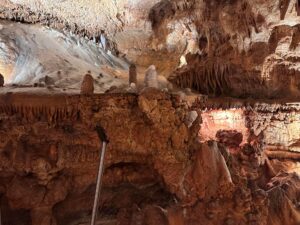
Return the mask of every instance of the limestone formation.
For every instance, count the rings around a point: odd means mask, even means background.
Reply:
[[[137,84],[137,76],[136,65],[132,64],[131,64],[129,68],[129,85],[131,85],[131,83]]]
[[[97,224],[126,225],[300,225],[300,181],[299,177],[300,145],[300,19],[300,0],[159,0],[119,1],[79,0],[50,1],[40,0],[0,0],[0,72],[14,85],[7,85],[0,90],[0,173],[1,219],[3,225],[72,225],[89,223],[101,146],[95,127],[100,124],[105,129],[110,142],[107,149]],[[144,85],[137,85],[137,73],[152,64],[145,73]],[[91,71],[96,72],[94,81]],[[91,70],[83,77],[86,70]]]
[[[89,73],[85,75],[82,82],[81,87],[81,94],[86,95],[90,95],[94,93],[94,80],[91,74]]]
[[[150,65],[145,74],[144,83],[145,87],[159,88],[158,87],[158,81],[156,69],[154,65]]]

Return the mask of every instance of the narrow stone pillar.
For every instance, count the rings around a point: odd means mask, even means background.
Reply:
[[[94,93],[94,80],[91,74],[89,73],[87,73],[84,77],[82,82],[81,89],[81,94],[88,95],[90,95]]]
[[[154,65],[151,65],[147,70],[145,76],[144,83],[146,88],[147,87],[158,88],[158,81],[156,69]]]
[[[137,84],[137,75],[136,66],[135,64],[131,64],[129,68],[129,85],[132,83]]]

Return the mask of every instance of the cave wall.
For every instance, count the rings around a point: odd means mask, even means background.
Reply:
[[[144,201],[146,197],[140,193],[155,190],[160,187],[164,187],[171,194],[183,195],[180,185],[180,180],[189,157],[190,145],[193,135],[184,123],[185,111],[179,105],[179,101],[163,93],[154,90],[150,90],[139,96],[127,94],[103,95],[96,95],[91,97],[77,96],[44,96],[28,94],[9,94],[1,96],[1,185],[1,189],[12,210],[29,210],[31,214],[32,224],[52,224],[54,220],[52,213],[52,207],[68,198],[76,202],[77,197],[87,196],[89,203],[79,203],[77,212],[90,210],[92,203],[92,191],[91,187],[95,182],[101,144],[94,129],[97,124],[101,124],[105,129],[110,140],[107,151],[105,163],[107,169],[104,176],[104,186],[108,191],[107,195],[116,198],[122,196],[122,184],[126,186],[133,199],[135,195],[131,192],[142,195]],[[59,211],[66,214],[58,213],[58,224],[67,224],[60,221],[68,221],[66,217],[73,213],[65,202],[65,206],[57,206]],[[135,200],[129,198],[128,203],[119,203],[116,199],[109,203],[105,202],[106,207],[115,207],[119,208],[127,206]],[[149,196],[150,201],[156,198]],[[148,189],[154,185],[154,190]],[[162,198],[167,198],[165,193]],[[44,217],[44,223],[40,220]]]
[[[8,93],[0,96],[0,150],[1,169],[0,174],[1,207],[3,211],[4,224],[16,225],[23,224],[72,224],[80,223],[87,224],[89,220],[101,144],[94,129],[96,124],[101,124],[105,129],[110,140],[105,161],[105,169],[100,206],[100,221],[115,224],[151,224],[155,223],[166,224],[234,224],[237,220],[242,224],[254,223],[271,225],[283,222],[293,225],[299,220],[297,208],[299,179],[297,170],[290,170],[295,164],[292,158],[279,164],[277,160],[288,159],[276,156],[268,157],[261,135],[253,133],[243,142],[237,126],[224,131],[223,127],[219,127],[218,142],[203,139],[205,132],[198,132],[203,119],[203,128],[207,122],[205,112],[189,126],[189,112],[198,108],[201,115],[200,107],[181,100],[178,95],[172,95],[149,88],[138,94],[108,94],[88,96],[80,95],[57,95],[26,93]],[[243,114],[263,123],[263,116],[272,112],[275,106],[264,104],[253,111]],[[274,202],[279,201],[285,208],[278,213]],[[298,107],[290,106],[286,108],[292,114]],[[281,197],[278,201],[275,197],[277,192]]]

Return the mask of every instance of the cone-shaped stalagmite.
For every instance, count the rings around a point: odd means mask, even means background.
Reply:
[[[132,83],[137,84],[137,73],[135,64],[131,64],[129,68],[129,85]]]
[[[149,87],[158,88],[158,82],[156,69],[154,65],[153,65],[149,66],[149,67],[146,72],[144,81],[145,87]]]
[[[94,90],[94,80],[91,74],[89,73],[87,73],[84,77],[82,82],[81,89],[81,94],[88,95],[93,94]]]

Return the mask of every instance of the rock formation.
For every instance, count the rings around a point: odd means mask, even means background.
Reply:
[[[131,224],[158,221],[168,224],[175,220],[182,224],[233,224],[237,221],[243,224],[255,223],[268,225],[277,224],[297,224],[299,213],[295,205],[299,201],[297,193],[299,182],[296,174],[291,178],[288,174],[293,171],[294,159],[289,157],[287,167],[277,161],[283,159],[273,154],[270,158],[265,151],[270,148],[268,129],[262,123],[264,135],[259,135],[260,126],[252,125],[242,129],[242,125],[261,123],[268,113],[276,109],[271,105],[257,106],[244,113],[248,118],[236,125],[235,131],[224,131],[225,122],[216,117],[210,129],[216,128],[216,138],[220,143],[203,139],[213,132],[206,128],[207,116],[203,114],[203,123],[199,132],[201,120],[199,116],[190,127],[185,124],[191,113],[186,108],[188,103],[172,95],[149,88],[137,95],[128,94],[78,95],[56,95],[42,96],[13,93],[8,99],[6,95],[0,96],[1,133],[0,147],[1,173],[0,178],[1,192],[5,200],[2,204],[4,224],[20,224],[21,220],[29,220],[28,224],[53,224],[72,224],[76,221],[88,221],[89,217],[84,212],[91,209],[100,144],[93,125],[99,123],[105,128],[110,139],[108,147],[104,180],[103,198],[100,199],[101,211],[100,221],[118,221],[124,224]],[[289,197],[283,197],[281,201],[287,211],[278,214],[273,197],[274,188],[280,189],[281,182],[277,182],[275,176],[280,169],[285,171],[285,183],[292,179],[296,188],[291,186]],[[295,106],[285,106],[283,113],[292,114],[285,111],[297,111]],[[243,131],[252,127],[257,127],[253,134]],[[295,144],[300,139],[294,135]],[[292,218],[287,216],[288,211],[293,214]],[[270,125],[280,122],[275,119]],[[295,126],[291,120],[288,126]],[[10,129],[13,123],[16,129]],[[272,139],[275,143],[281,140]],[[230,113],[225,117],[230,119]],[[287,199],[294,199],[293,203]],[[279,151],[273,148],[274,153]]]
[[[150,65],[145,74],[144,83],[145,87],[158,88],[158,81],[156,69],[154,65]]]
[[[95,130],[96,124],[104,127],[109,138],[99,209],[98,224],[113,225],[138,225],[142,224],[183,225],[300,225],[300,181],[299,177],[300,143],[300,19],[300,0],[157,0],[115,1],[77,0],[52,1],[36,0],[1,0],[0,5],[0,64],[0,73],[5,74],[7,84],[0,89],[0,204],[2,225],[66,225],[89,224],[101,144]],[[145,71],[144,88],[137,85],[137,71]],[[82,73],[91,69],[82,79]]]
[[[81,94],[85,95],[89,95],[93,94],[94,90],[94,80],[91,74],[89,73],[85,75],[82,82],[81,87]]]
[[[131,64],[129,68],[129,85],[131,85],[131,83],[134,83],[136,86],[137,82],[137,75],[136,66],[133,64]]]

